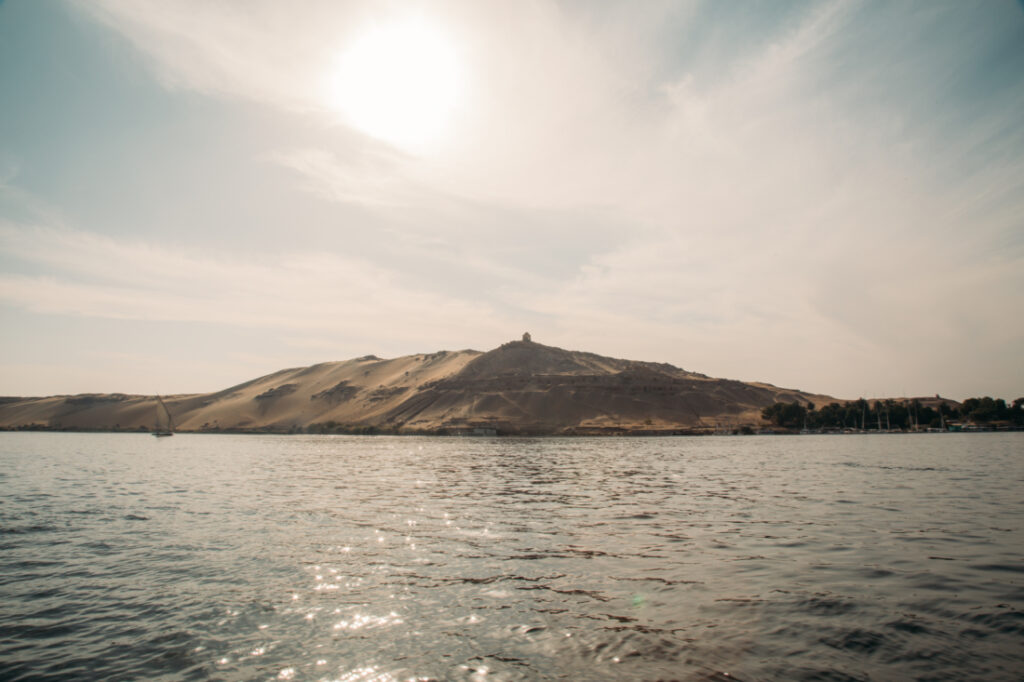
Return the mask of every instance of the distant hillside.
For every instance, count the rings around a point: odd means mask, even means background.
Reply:
[[[387,360],[371,356],[280,371],[212,394],[163,396],[179,431],[328,432],[554,434],[696,433],[761,423],[761,408],[779,401],[823,404],[832,398],[767,385],[712,378],[666,364],[615,359],[584,352],[566,350],[528,341],[513,341],[486,353],[470,350],[415,355]],[[154,396],[88,395],[0,399],[0,427],[81,430],[147,430],[153,426],[158,407]]]

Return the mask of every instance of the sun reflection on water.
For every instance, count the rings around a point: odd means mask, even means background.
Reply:
[[[360,614],[355,615],[349,619],[340,621],[333,626],[334,630],[357,630],[365,628],[385,627],[383,626],[402,624],[403,620],[394,611],[384,616],[376,616]]]
[[[397,682],[397,678],[387,672],[381,672],[379,666],[367,666],[353,669],[344,673],[329,682]]]
[[[915,506],[887,496],[905,495],[907,482],[933,489],[958,472],[959,460],[938,466],[930,450],[920,456],[921,471],[890,473],[895,463],[913,461],[914,452],[878,450],[879,468],[842,466],[842,479],[831,480],[820,452],[779,445],[765,452],[734,439],[711,457],[714,440],[691,446],[630,442],[630,471],[623,474],[621,446],[606,440],[575,461],[565,450],[577,441],[496,444],[484,457],[472,441],[429,441],[431,456],[420,461],[388,460],[387,441],[358,441],[359,452],[373,450],[372,466],[333,447],[280,497],[281,485],[308,456],[298,441],[267,440],[265,458],[251,481],[253,495],[240,494],[235,476],[242,466],[225,469],[224,495],[188,497],[186,479],[169,488],[175,496],[153,498],[150,524],[165,544],[116,555],[74,544],[83,559],[66,567],[97,579],[120,575],[118,605],[152,613],[137,650],[97,679],[158,679],[173,664],[180,676],[290,680],[535,679],[549,675],[580,679],[726,679],[724,672],[692,677],[689,660],[748,679],[789,679],[796,669],[827,673],[826,667],[881,671],[878,676],[910,679],[944,674],[921,654],[941,646],[965,662],[954,673],[1019,659],[1012,640],[1021,611],[1012,592],[1018,542],[1020,524],[1018,472],[1009,477],[995,465],[1020,458],[972,462],[971,476],[990,471],[986,491],[1004,504],[1001,516],[990,522],[988,501],[949,533],[935,527],[933,496]],[[117,625],[98,621],[86,628],[84,644],[122,651],[105,628]],[[175,578],[175,590],[136,596],[143,556],[145,580]],[[942,591],[953,586],[965,604],[960,612],[940,613],[921,606],[927,600],[948,604]],[[971,567],[995,543],[1015,563]],[[784,646],[801,652],[775,669],[762,662]],[[89,517],[73,516],[66,540],[75,543]],[[847,478],[856,474],[866,482],[855,506]],[[958,481],[947,491],[964,505],[975,504]],[[137,531],[120,539],[127,548],[151,539]],[[24,549],[34,558],[59,528]],[[531,446],[543,450],[551,473],[531,459]],[[965,646],[959,633],[965,624],[980,635]],[[907,662],[879,668],[877,661],[898,656]],[[110,523],[97,521],[92,533],[111,533]],[[793,480],[813,474],[813,484],[800,488]],[[67,560],[65,543],[49,559]],[[412,466],[427,484],[412,486]],[[858,450],[840,460],[877,456]],[[4,541],[29,542],[27,533]]]

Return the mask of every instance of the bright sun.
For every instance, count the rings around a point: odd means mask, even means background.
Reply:
[[[410,21],[375,28],[358,37],[340,56],[332,90],[333,103],[355,127],[372,136],[409,149],[422,148],[436,142],[449,124],[460,95],[461,70],[455,50],[442,33],[423,21]]]

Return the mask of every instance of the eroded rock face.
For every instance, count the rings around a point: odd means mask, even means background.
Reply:
[[[324,400],[336,403],[349,400],[362,390],[357,386],[353,385],[348,380],[342,380],[330,388],[314,394],[310,396],[310,400]]]
[[[469,362],[458,375],[463,378],[482,376],[574,374],[602,374],[621,370],[628,366],[628,361],[622,361],[581,352],[571,351],[527,341],[515,341],[504,344],[496,349],[481,355]]]
[[[628,361],[550,347],[526,341],[508,343],[469,362],[460,372],[422,388],[387,415],[390,420],[411,426],[469,433],[483,423],[502,432],[548,434],[643,430],[689,430],[713,426],[722,416],[735,420],[741,413],[755,411],[774,401],[772,390],[724,380],[714,380],[669,365]],[[736,392],[739,385],[747,390]]]
[[[719,425],[758,424],[761,408],[785,396],[787,400],[802,396],[820,404],[832,399],[760,384],[710,378],[663,363],[639,362],[562,349],[533,342],[526,333],[521,341],[511,341],[489,352],[447,351],[388,359],[370,356],[279,371],[212,394],[164,397],[180,430],[229,430],[295,432],[315,427],[328,432],[407,432],[563,434],[709,431]],[[132,430],[152,424],[155,401],[151,396],[88,396],[0,400],[0,429],[23,427]]]
[[[292,383],[287,383],[271,388],[255,396],[254,400],[270,400],[282,397],[293,393],[298,389],[298,384]]]

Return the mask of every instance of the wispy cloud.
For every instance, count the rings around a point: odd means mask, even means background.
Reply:
[[[298,332],[348,334],[361,339],[390,329],[409,338],[399,330],[415,329],[415,336],[436,342],[450,338],[452,329],[494,326],[494,312],[477,304],[431,294],[412,281],[403,281],[396,273],[352,257],[308,252],[287,254],[258,263],[160,248],[143,242],[123,242],[76,231],[6,225],[0,231],[4,253],[30,264],[45,266],[45,274],[0,274],[0,301],[41,313],[122,319],[204,322],[267,329],[293,335]]]
[[[96,2],[79,2],[74,3],[83,11],[114,28],[133,42],[142,53],[148,55],[163,82],[169,87],[265,102],[297,111],[317,110],[323,107],[321,97],[331,60],[329,49],[336,47],[340,29],[352,20],[354,12],[343,3],[307,3],[301,10],[265,0],[257,0],[243,4],[188,1],[170,4],[151,0],[100,0]]]
[[[1024,379],[1011,347],[1024,343],[1024,325],[1008,312],[1024,307],[1024,135],[1015,114],[1024,104],[1024,78],[1003,64],[1024,65],[1014,33],[1023,23],[1016,6],[817,4],[784,12],[766,28],[737,20],[747,8],[716,3],[652,3],[627,11],[529,0],[515,3],[427,2],[413,8],[442,18],[467,65],[468,82],[452,140],[431,154],[410,154],[345,129],[325,96],[336,54],[362,27],[409,9],[358,3],[232,3],[102,0],[77,5],[136,45],[166,86],[287,113],[289,129],[263,139],[253,158],[288,170],[295,189],[320,199],[324,217],[341,208],[362,211],[366,224],[345,223],[358,247],[339,238],[320,249],[298,224],[261,258],[74,231],[10,224],[1,234],[4,253],[27,267],[2,275],[0,297],[10,305],[60,314],[199,321],[287,330],[287,339],[345,334],[388,340],[395,348],[497,341],[531,324],[542,340],[628,356],[661,358],[697,370],[850,395],[873,390],[980,390],[985,381],[1011,393]],[[950,389],[940,382],[952,365],[964,368]]]
[[[303,179],[305,188],[314,194],[328,201],[372,207],[405,207],[415,204],[417,199],[422,199],[423,192],[410,179],[403,177],[401,168],[403,159],[371,157],[345,163],[335,154],[323,149],[307,149],[282,151],[270,155],[270,159],[295,172]]]

